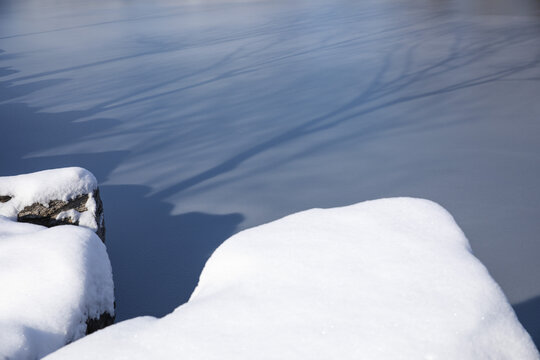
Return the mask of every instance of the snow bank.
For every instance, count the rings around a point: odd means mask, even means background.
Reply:
[[[105,312],[114,315],[114,299],[111,266],[104,245],[97,235],[88,229],[70,225],[66,225],[49,228],[37,225],[15,222],[0,215],[0,359],[34,359],[39,358],[85,335],[87,318],[95,319]],[[83,191],[89,191],[95,184],[95,180],[91,174],[77,169],[66,169],[57,180],[61,183],[71,177],[77,176],[81,182],[65,191],[57,183],[39,175],[47,172],[36,173],[31,176],[11,177],[8,181],[0,177],[0,187],[4,189],[7,183],[11,186],[11,194],[23,199],[22,203],[28,203],[36,200],[46,202],[50,199],[59,197],[67,199]],[[29,194],[24,193],[22,184],[28,185]],[[46,191],[45,196],[38,193],[42,190]],[[15,179],[20,179],[22,183],[16,183]],[[40,185],[37,179],[44,180]]]
[[[324,210],[316,209],[295,214],[274,222],[244,231],[232,237],[219,247],[207,263],[190,301],[162,319],[144,317],[126,321],[84,338],[50,355],[49,359],[250,359],[539,359],[538,353],[497,284],[492,279],[485,268],[472,254],[467,240],[451,216],[444,209],[430,201],[406,198],[397,198],[366,202],[347,207]]]
[[[25,207],[37,203],[47,206],[51,200],[57,200],[67,201],[83,194],[90,194],[97,189],[97,181],[93,174],[87,170],[79,167],[64,168],[41,171],[33,173],[14,176],[0,177],[0,195],[12,197],[6,203],[0,202],[0,215],[10,218],[15,219],[20,211]]]

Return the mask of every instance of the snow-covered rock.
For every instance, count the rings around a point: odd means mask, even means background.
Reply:
[[[87,227],[96,232],[101,239],[105,242],[105,228],[102,202],[100,198],[96,178],[88,170],[78,167],[71,167],[41,171],[33,173],[14,176],[0,177],[0,215],[22,222],[29,222],[49,227],[64,224],[72,224]]]
[[[0,215],[0,359],[34,359],[39,358],[81,337],[101,323],[114,317],[114,303],[113,284],[111,267],[105,246],[95,233],[84,227],[65,225],[48,228],[33,224],[19,223]]]
[[[0,177],[0,359],[37,359],[85,335],[114,322],[114,290],[111,266],[104,243],[104,232],[103,209],[95,177],[84,168],[63,168],[16,176]],[[61,225],[74,224],[82,226]]]
[[[422,199],[397,198],[366,202],[347,207],[324,210],[315,209],[295,214],[274,222],[244,231],[230,238],[215,251],[202,272],[198,286],[189,301],[164,318],[141,317],[120,323],[69,345],[50,355],[48,359],[295,359],[538,359],[539,355],[529,336],[520,324],[501,290],[484,267],[472,254],[467,240],[449,213],[436,204]]]

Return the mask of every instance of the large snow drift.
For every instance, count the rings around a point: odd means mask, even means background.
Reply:
[[[430,201],[406,198],[397,198],[366,202],[351,206],[326,210],[316,209],[303,212],[237,234],[220,246],[208,261],[190,301],[162,319],[143,317],[119,323],[51,354],[50,359],[289,359],[537,359],[539,355],[529,336],[518,322],[513,311],[499,287],[491,278],[486,269],[472,254],[467,240],[451,216],[441,207]]]
[[[31,224],[15,222],[0,215],[0,359],[35,359],[43,356],[74,340],[84,336],[87,327],[86,320],[90,318],[95,319],[106,312],[114,316],[114,299],[111,266],[107,255],[105,246],[95,233],[86,228],[69,225],[64,225],[51,228]]]

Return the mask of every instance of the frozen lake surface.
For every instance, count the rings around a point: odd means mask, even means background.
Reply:
[[[206,260],[217,246],[237,231],[307,208],[340,206],[380,197],[411,196],[435,200],[450,211],[467,235],[476,254],[500,284],[538,345],[540,333],[540,220],[540,23],[538,1],[345,1],[89,1],[15,0],[0,2],[0,173],[8,175],[62,166],[85,166],[100,180],[107,224],[107,244],[114,270],[119,320],[145,314],[163,316],[188,299]]]

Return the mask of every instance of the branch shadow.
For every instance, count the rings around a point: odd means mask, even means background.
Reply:
[[[217,164],[159,192],[158,195],[164,198],[172,196],[234,170],[249,159],[291,142],[297,142],[308,136],[332,129],[352,121],[360,121],[366,115],[398,105],[410,102],[429,98],[508,79],[510,77],[540,66],[540,52],[534,59],[514,65],[444,84],[429,90],[418,91],[415,86],[442,75],[459,74],[459,71],[468,65],[484,61],[503,47],[528,41],[536,34],[536,30],[524,31],[520,29],[515,31],[508,31],[500,37],[464,44],[460,32],[454,33],[455,41],[449,46],[448,54],[438,61],[415,70],[409,69],[412,56],[417,44],[410,46],[402,73],[394,79],[387,79],[389,70],[393,62],[394,51],[389,51],[368,86],[344,104],[321,115],[304,121],[299,124],[231,156]],[[154,99],[228,78],[255,71],[262,65],[258,64],[251,67],[230,70],[199,83],[124,103],[115,106],[123,106]],[[390,123],[364,122],[359,125],[363,130],[356,135],[359,141],[382,135],[390,131],[410,126],[410,124],[397,120]],[[424,124],[431,119],[418,119],[418,124]],[[332,44],[323,46],[331,48]]]
[[[53,144],[63,144],[69,142],[76,142],[103,129],[112,129],[120,122],[109,118],[100,118],[86,122],[75,122],[79,118],[95,115],[90,111],[69,111],[54,113],[41,112],[39,108],[31,107],[24,103],[9,100],[48,88],[65,80],[58,79],[31,82],[23,85],[15,85],[7,81],[0,81],[0,114],[2,129],[0,133],[0,175],[10,175],[41,170],[45,167],[74,166],[87,166],[91,169],[98,165],[103,165],[102,169],[96,170],[98,176],[106,176],[106,172],[112,170],[128,153],[116,152],[108,156],[104,154],[70,154],[62,157],[38,158],[25,158],[26,154],[48,148]],[[17,71],[4,67],[0,71],[0,78],[15,73]]]
[[[165,204],[159,196],[149,196],[150,188],[142,186],[120,185],[100,186],[104,207],[108,239],[107,246],[113,269],[117,309],[116,320],[123,320],[141,315],[164,316],[188,300],[196,285],[200,274],[208,258],[219,245],[234,233],[244,217],[238,213],[219,215],[194,212],[171,216],[172,205]],[[7,102],[0,104],[0,115],[3,120],[0,145],[0,175],[13,175],[57,167],[80,166],[87,168],[101,181],[105,180],[114,169],[129,157],[130,151],[112,151],[80,154],[74,153],[56,156],[26,157],[30,153],[49,148],[53,144],[75,143],[97,132],[113,128],[118,124],[117,120],[104,118],[81,122],[76,120],[94,115],[96,111],[70,111],[54,113],[42,112],[23,103]],[[52,86],[57,81],[37,81],[14,87],[8,82],[0,82],[0,99],[4,100],[20,96]],[[14,74],[12,69],[0,68],[0,76]]]

